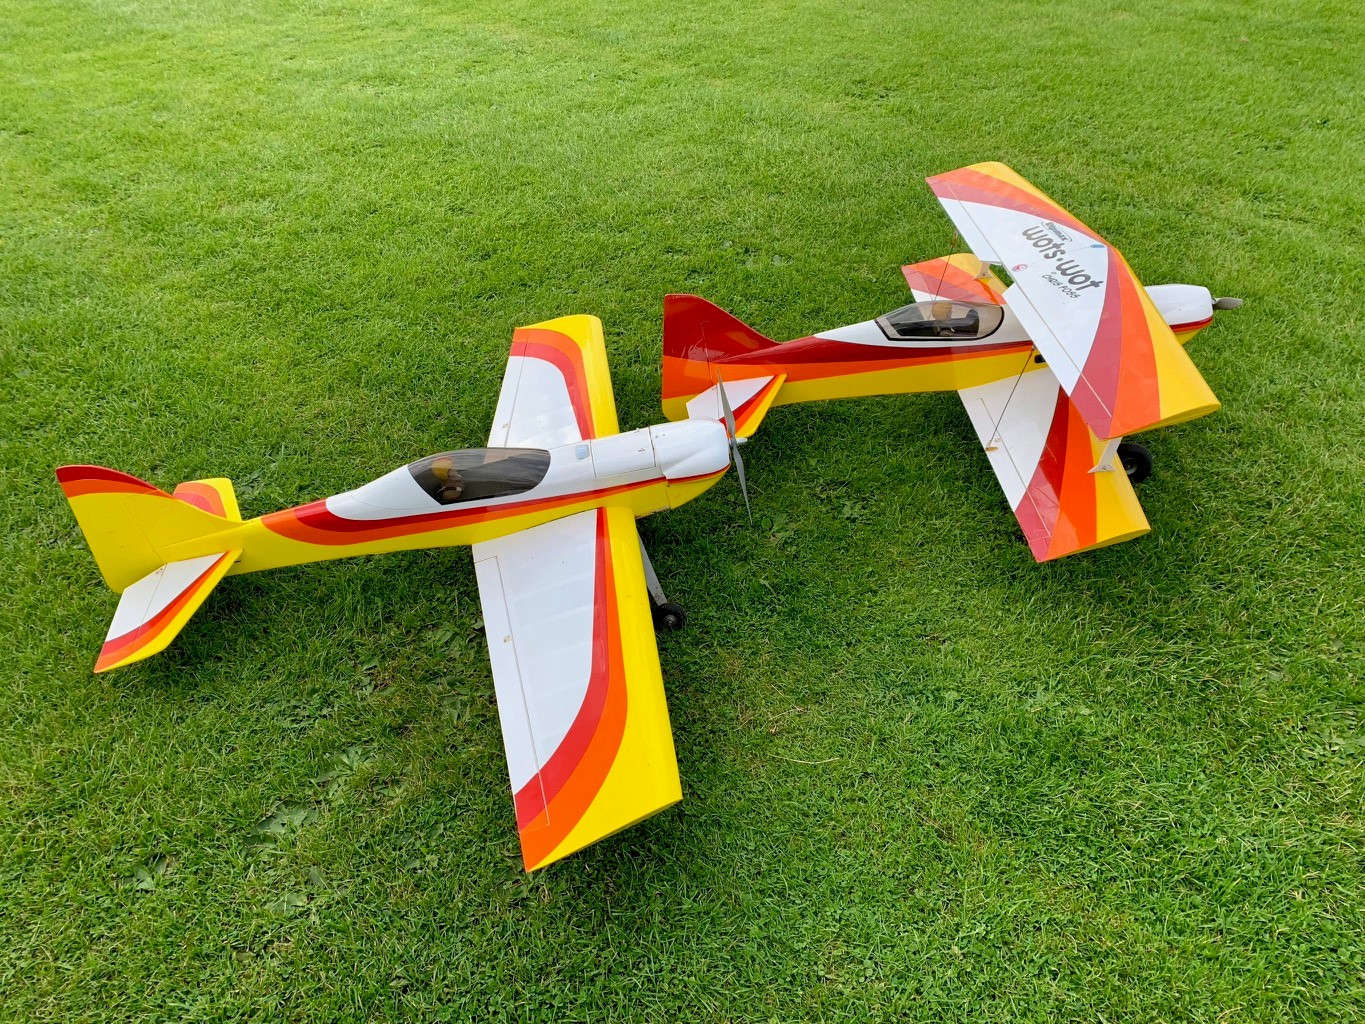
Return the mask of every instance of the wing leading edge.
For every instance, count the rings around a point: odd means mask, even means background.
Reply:
[[[634,517],[626,508],[588,510],[503,538],[474,545],[473,551],[524,861],[527,871],[542,867],[680,801],[681,791]]]

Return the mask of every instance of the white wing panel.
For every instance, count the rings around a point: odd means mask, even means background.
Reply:
[[[592,670],[594,643],[594,607],[598,510],[589,510],[508,536],[472,545],[512,789],[519,792],[558,748],[583,704]]]
[[[1014,377],[960,390],[959,394],[1012,510],[1019,506],[1042,457],[1054,416],[1059,392],[1059,383],[1046,366]]]
[[[544,359],[514,355],[509,358],[489,440],[489,447],[529,447],[550,448],[583,440],[565,378],[558,367]]]
[[[1004,294],[1007,307],[1018,320],[1061,384],[1069,394],[1074,391],[1082,375],[1083,360],[1077,361],[1052,326],[1032,304],[1028,296],[1016,284],[1008,287]]]
[[[964,208],[965,203],[939,196],[940,202],[948,216],[952,220],[970,251],[985,263],[1004,263],[1002,259],[996,256],[993,246],[977,225],[970,212]]]
[[[1100,238],[1071,226],[1064,227],[1032,214],[982,204],[941,199],[946,211],[965,235],[968,225],[981,239],[989,239],[990,257],[972,247],[977,257],[1006,266],[1014,281],[1004,295],[1044,356],[1054,367],[1062,384],[1070,394],[1089,356],[1106,302],[1106,279],[1109,275],[1109,247]]]

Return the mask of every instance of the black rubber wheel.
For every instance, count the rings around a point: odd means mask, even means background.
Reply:
[[[684,609],[676,603],[670,602],[652,605],[654,627],[658,631],[676,631],[685,627],[687,619]]]
[[[1142,444],[1135,442],[1123,442],[1118,445],[1117,455],[1130,481],[1134,484],[1142,483],[1150,476],[1153,466],[1153,458],[1151,452]]]

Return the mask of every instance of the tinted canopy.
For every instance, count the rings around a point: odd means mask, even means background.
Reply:
[[[534,488],[545,476],[551,461],[550,452],[539,449],[507,448],[485,448],[439,453],[410,464],[407,468],[415,481],[434,499],[444,505],[516,494]]]
[[[1003,308],[993,304],[934,299],[911,304],[880,317],[876,322],[886,336],[893,339],[963,341],[983,338],[996,331],[1003,319]]]

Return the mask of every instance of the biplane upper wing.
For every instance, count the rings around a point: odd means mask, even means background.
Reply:
[[[681,792],[638,538],[632,512],[621,507],[586,510],[506,537],[474,545],[473,552],[524,861],[528,871],[553,862],[680,800]]]
[[[619,429],[601,323],[595,316],[575,315],[516,329],[489,440],[491,447],[533,446],[547,448],[617,433]]]
[[[1148,428],[1180,422],[1215,411],[1220,405],[1121,254],[1105,240],[1003,163],[981,163],[926,179],[977,258],[1006,267],[1015,282],[1004,291],[1005,302],[1018,317],[1090,429],[1103,440]]]
[[[1147,533],[1150,529],[1127,474],[1120,468],[1092,471],[1105,447],[1086,424],[1077,407],[1047,367],[1039,367],[1018,375],[958,391],[997,477],[1038,562],[1111,544]]]

